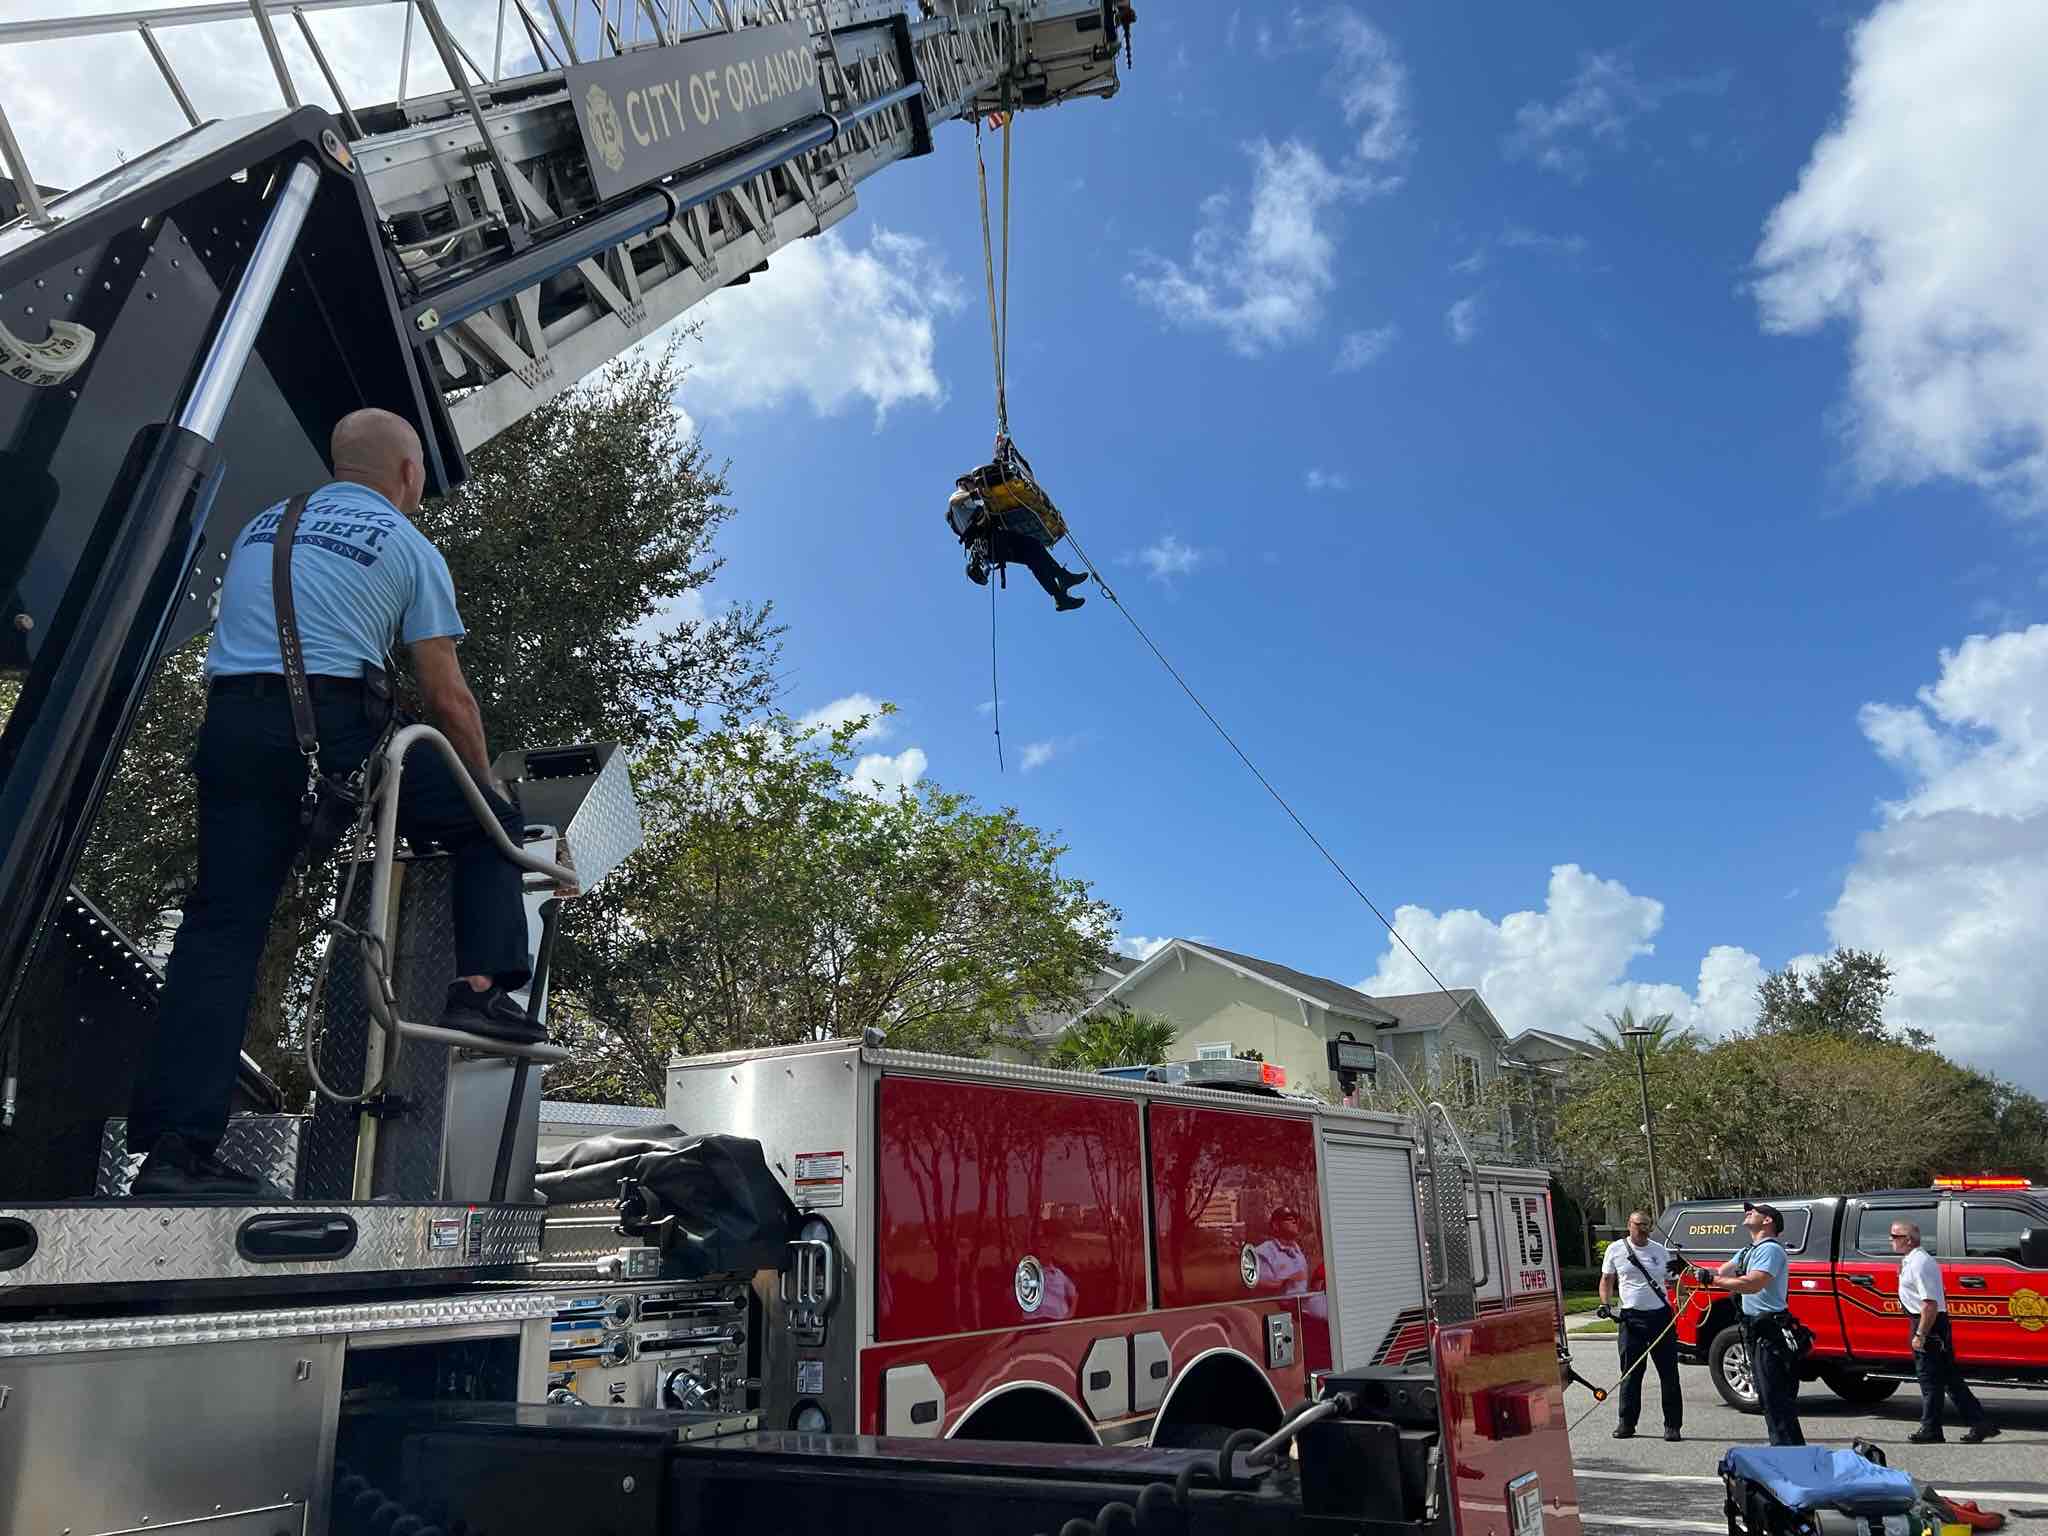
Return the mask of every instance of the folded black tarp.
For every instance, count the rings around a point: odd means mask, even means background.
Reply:
[[[669,1259],[689,1275],[742,1274],[783,1267],[787,1243],[795,1236],[800,1216],[786,1191],[767,1165],[758,1141],[721,1134],[692,1135],[672,1126],[655,1125],[627,1134],[581,1140],[538,1171],[535,1186],[550,1204],[598,1202],[628,1197],[622,1215],[629,1230],[658,1237]]]

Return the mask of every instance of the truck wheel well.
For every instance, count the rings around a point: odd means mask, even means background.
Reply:
[[[1215,1349],[1191,1361],[1171,1387],[1155,1421],[1150,1444],[1166,1448],[1202,1445],[1215,1436],[1208,1433],[1219,1427],[1226,1430],[1251,1429],[1268,1432],[1278,1428],[1285,1411],[1268,1375],[1247,1357],[1233,1349]]]
[[[1020,1383],[997,1389],[969,1408],[947,1438],[976,1441],[1016,1441],[1045,1444],[1098,1445],[1101,1441],[1081,1410],[1060,1392],[1040,1384]]]

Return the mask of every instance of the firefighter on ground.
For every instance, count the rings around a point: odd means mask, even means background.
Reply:
[[[1909,1324],[1921,1401],[1921,1424],[1908,1438],[1918,1444],[1943,1442],[1944,1394],[1952,1399],[1968,1426],[1961,1440],[1974,1445],[2001,1432],[1988,1421],[1984,1408],[1964,1380],[1955,1356],[1950,1317],[1945,1304],[1945,1289],[1938,1260],[1921,1245],[1922,1233],[1917,1223],[1894,1218],[1889,1235],[1895,1251],[1903,1250],[1897,1296]]]
[[[1065,534],[1065,521],[1007,438],[999,438],[992,462],[958,478],[947,509],[947,522],[968,552],[967,574],[976,584],[985,585],[992,570],[1014,563],[1026,565],[1062,613],[1083,607],[1085,599],[1072,596],[1070,590],[1088,580],[1088,573],[1068,571],[1053,557],[1052,548]]]
[[[1650,1215],[1636,1210],[1628,1219],[1626,1236],[1611,1243],[1606,1250],[1599,1280],[1600,1316],[1618,1320],[1620,1361],[1619,1410],[1614,1439],[1633,1438],[1640,1413],[1645,1364],[1654,1364],[1659,1377],[1665,1440],[1680,1441],[1683,1415],[1675,1321],[1669,1293],[1670,1275],[1682,1266],[1653,1235]],[[1618,1289],[1620,1304],[1618,1317],[1613,1307]]]
[[[192,766],[198,780],[198,874],[174,940],[157,1028],[136,1091],[127,1131],[130,1150],[148,1153],[131,1191],[144,1199],[289,1199],[214,1156],[227,1121],[244,1027],[273,909],[298,852],[305,771],[286,687],[270,576],[282,503],[250,521],[228,559],[206,664],[207,706]],[[464,633],[445,559],[407,517],[420,506],[426,477],[420,440],[406,420],[383,410],[359,410],[339,421],[330,440],[334,480],[311,493],[291,550],[291,584],[325,773],[343,774],[370,755],[389,721],[390,693],[372,685],[395,642],[407,645],[430,719],[447,736],[515,843],[523,831],[516,809],[492,788],[482,717],[457,660],[456,643]],[[410,753],[401,783],[400,828],[409,839],[437,841],[451,855],[457,967],[440,1024],[469,1032],[528,1042],[541,1036],[507,992],[529,980],[530,960],[520,874],[479,825],[440,753],[428,748]]]
[[[1775,1206],[1744,1202],[1744,1226],[1752,1242],[1715,1271],[1695,1270],[1695,1277],[1704,1288],[1739,1294],[1746,1350],[1772,1446],[1805,1445],[1797,1411],[1799,1345],[1788,1305],[1788,1257],[1780,1239],[1784,1222]]]

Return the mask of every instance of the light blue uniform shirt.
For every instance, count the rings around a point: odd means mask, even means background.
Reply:
[[[394,644],[465,635],[445,559],[387,498],[366,486],[338,480],[312,492],[298,527],[292,551],[292,593],[308,675],[360,676],[368,665],[380,666]],[[255,517],[240,534],[226,567],[218,617],[206,660],[207,676],[283,672],[272,592],[273,546],[286,505],[281,502]]]
[[[1741,1310],[1746,1315],[1757,1316],[1788,1310],[1788,1257],[1782,1244],[1774,1239],[1767,1239],[1746,1249],[1740,1257],[1743,1265],[1741,1273],[1762,1272],[1771,1277],[1760,1292],[1741,1295]]]

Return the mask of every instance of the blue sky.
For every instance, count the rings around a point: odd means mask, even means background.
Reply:
[[[2027,171],[2048,139],[2048,8],[2033,0],[1922,0],[1680,9],[1582,3],[1274,6],[1145,0],[1121,95],[1025,115],[1017,127],[1009,390],[1015,435],[1125,603],[1447,983],[1478,985],[1506,1026],[1574,1030],[1627,1003],[1715,1033],[1748,1023],[1760,973],[1844,943],[1885,950],[1900,973],[1896,1012],[1963,1057],[2048,1091],[2048,1061],[2030,1049],[2048,994],[2048,336],[2048,201]],[[789,627],[787,708],[797,715],[897,704],[867,768],[891,783],[926,775],[1064,832],[1070,865],[1123,910],[1127,947],[1192,935],[1382,991],[1424,982],[1223,747],[1102,596],[1059,616],[1026,577],[996,595],[1006,773],[990,736],[990,607],[941,520],[952,478],[986,456],[994,417],[970,129],[948,124],[933,155],[870,179],[854,216],[704,306],[683,404],[730,471],[736,517],[713,600],[773,598]],[[0,58],[0,88],[45,180],[75,181],[177,129],[175,111],[131,39]],[[184,28],[173,51],[214,112],[269,105],[248,45]],[[340,64],[361,100],[389,96],[391,7],[323,22],[364,45]],[[83,120],[60,109],[67,89],[110,104]],[[455,27],[487,26],[488,7],[453,0]]]
[[[1802,209],[1823,228],[1767,263],[1759,245],[1844,108],[1859,12],[1776,6],[1650,17],[1630,6],[1255,7],[1146,6],[1122,95],[1025,116],[1017,131],[1010,396],[1015,435],[1128,606],[1368,889],[1449,983],[1480,983],[1508,1027],[1569,1028],[1623,1002],[1670,1007],[1710,1031],[1745,1022],[1756,972],[1843,942],[1880,944],[1918,930],[1913,877],[1876,923],[1837,913],[1886,812],[1931,781],[1877,749],[1865,705],[1910,709],[1968,635],[2010,636],[1994,688],[2023,694],[2044,680],[2039,482],[1998,484],[2025,452],[1935,440],[1891,463],[1886,407],[1851,386],[1852,357],[1881,326],[1871,313],[1801,318],[1843,242],[1911,227],[1917,211]],[[706,369],[683,399],[732,468],[731,593],[774,598],[788,623],[792,710],[865,694],[900,706],[877,752],[1065,831],[1072,865],[1124,910],[1127,936],[1197,935],[1345,980],[1416,986],[1376,925],[1260,792],[1105,602],[1057,617],[1027,577],[996,598],[1008,773],[999,775],[987,716],[990,613],[940,520],[949,478],[983,457],[993,421],[971,132],[954,124],[933,156],[869,181],[833,252],[707,306]],[[1907,1011],[1961,1052],[2003,1066],[2012,1002],[1953,984],[1969,946],[1926,962]],[[818,338],[822,381],[756,399],[762,352],[785,354],[790,331]],[[895,363],[865,386],[842,351],[881,310]],[[1920,711],[1951,757],[2015,743],[1973,728]],[[1911,37],[1884,38],[1872,74],[1912,65]],[[1930,299],[1924,329],[1969,306]]]

